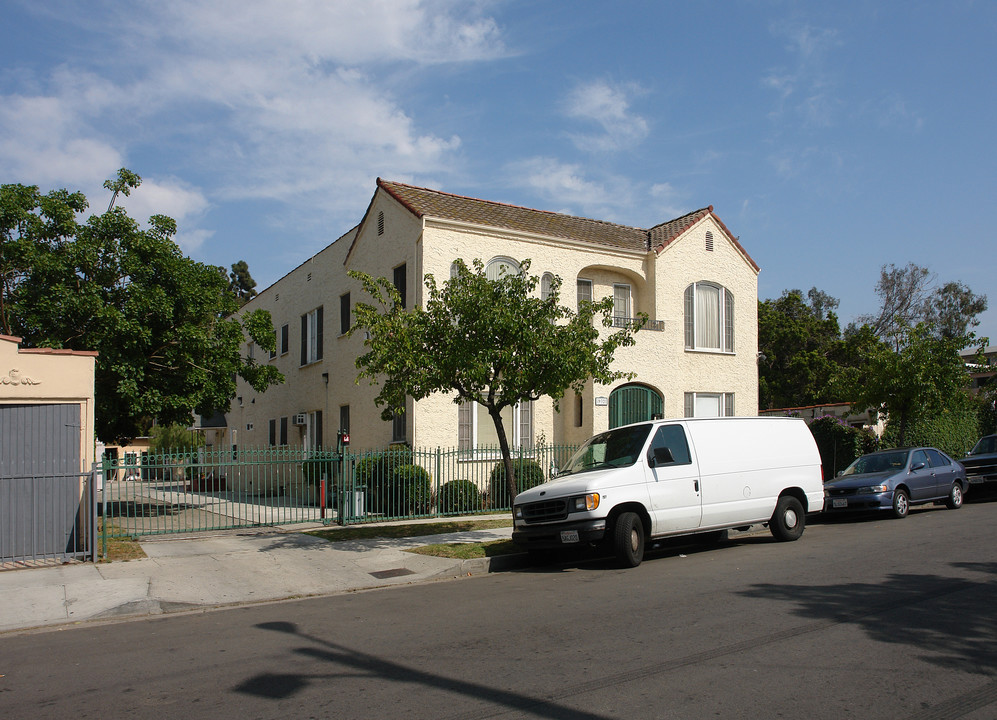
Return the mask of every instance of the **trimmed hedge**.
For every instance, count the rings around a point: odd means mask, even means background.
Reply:
[[[439,511],[444,514],[458,514],[476,512],[481,509],[481,497],[476,484],[469,480],[454,480],[446,483],[440,488],[438,500]]]
[[[391,504],[391,515],[406,515],[427,514],[431,506],[432,496],[430,475],[421,465],[400,465],[395,471],[393,480],[394,490]]]
[[[516,483],[517,493],[540,484],[546,481],[545,473],[539,463],[531,459],[514,459],[513,468]],[[489,477],[489,503],[493,509],[502,508],[507,508],[511,506],[504,462],[500,461],[493,468]]]
[[[966,407],[958,408],[948,408],[938,413],[920,419],[907,429],[904,444],[908,446],[930,446],[938,448],[955,459],[964,457],[981,436],[978,410],[967,403]],[[888,422],[883,441],[889,446],[894,445],[896,434]]]

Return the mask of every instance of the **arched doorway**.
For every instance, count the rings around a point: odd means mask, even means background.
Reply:
[[[650,420],[656,417],[661,417],[663,412],[663,397],[648,386],[633,384],[619,387],[611,393],[609,400],[609,429],[632,423]]]

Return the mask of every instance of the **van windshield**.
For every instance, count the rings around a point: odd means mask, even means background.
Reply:
[[[561,476],[610,467],[622,467],[634,464],[640,456],[652,426],[648,424],[640,424],[611,430],[592,437],[576,451],[557,474]]]

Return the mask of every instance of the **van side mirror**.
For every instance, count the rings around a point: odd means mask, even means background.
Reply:
[[[670,448],[666,447],[656,447],[653,451],[654,466],[667,464],[675,462]]]

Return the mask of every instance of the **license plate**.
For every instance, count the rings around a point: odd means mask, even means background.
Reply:
[[[849,501],[845,498],[837,498],[832,500],[832,508],[842,508],[847,507]]]
[[[560,532],[560,538],[562,543],[575,543],[579,542],[579,538],[578,531],[574,530],[566,530]]]

